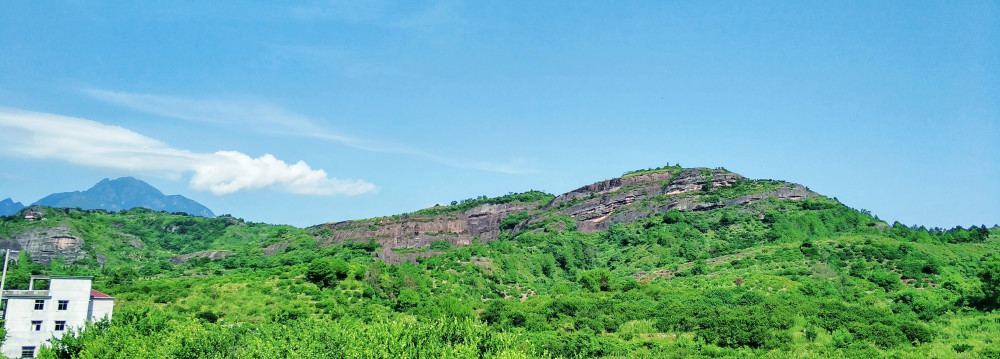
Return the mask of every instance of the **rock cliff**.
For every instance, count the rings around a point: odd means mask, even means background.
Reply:
[[[436,207],[407,214],[387,217],[322,224],[308,229],[317,243],[324,246],[347,242],[376,242],[382,247],[376,258],[388,262],[410,261],[434,253],[429,251],[392,251],[403,249],[428,248],[436,241],[443,240],[454,246],[462,246],[500,239],[502,229],[514,233],[527,228],[533,230],[548,222],[558,226],[566,223],[585,233],[608,229],[614,223],[627,223],[672,210],[701,211],[733,206],[741,207],[772,199],[797,200],[818,195],[800,185],[776,181],[749,180],[737,174],[721,169],[671,167],[629,174],[622,177],[594,183],[554,197],[540,192],[530,192],[492,199],[481,199],[454,206]],[[37,207],[14,219],[25,229],[0,239],[0,249],[26,250],[36,261],[46,263],[60,256],[69,263],[89,257],[103,262],[103,253],[88,253],[92,247],[85,247],[80,232],[72,228],[72,221],[60,223],[62,217],[46,218],[46,214],[61,214]],[[110,225],[115,239],[127,251],[138,253],[146,249],[145,239],[120,231],[125,224],[115,222]],[[199,257],[220,259],[234,252],[207,249],[199,252],[173,256],[171,261],[178,264]],[[291,245],[287,240],[264,248],[264,255],[275,255]],[[160,228],[170,233],[181,230],[182,221]]]
[[[743,179],[740,175],[719,169],[715,170],[700,168],[671,170],[613,179],[600,182],[557,196],[545,209],[557,209],[562,213],[576,218],[578,229],[586,233],[606,229],[611,224],[621,222],[630,222],[647,216],[654,211],[649,210],[619,214],[615,212],[639,201],[661,196],[665,198],[671,198],[669,205],[656,209],[656,213],[673,209],[686,210],[698,210],[707,209],[716,205],[709,203],[696,202],[691,198],[680,196],[686,193],[701,191],[708,187],[713,188],[730,186]]]
[[[42,263],[47,263],[60,256],[68,263],[88,257],[83,247],[84,240],[71,234],[71,227],[66,224],[53,227],[41,228],[30,228],[22,233],[16,235],[11,239],[0,239],[0,250],[9,249],[27,251],[33,260]]]
[[[566,215],[576,219],[576,228],[587,233],[606,229],[615,223],[625,223],[672,210],[691,211],[707,210],[729,206],[744,206],[769,198],[796,200],[818,195],[800,185],[771,181],[760,181],[772,184],[773,190],[730,197],[721,197],[716,190],[751,181],[739,175],[722,169],[695,168],[689,169],[674,168],[636,174],[594,183],[557,196],[548,203],[528,203],[518,202],[499,205],[485,204],[468,210],[432,216],[422,215],[404,215],[374,219],[323,224],[312,228],[316,240],[322,245],[352,241],[376,241],[384,250],[428,247],[434,240],[446,240],[453,245],[470,245],[474,239],[484,242],[494,240],[499,236],[501,223],[506,216],[527,210],[529,217],[516,226],[515,230],[543,221],[553,215]]]
[[[397,249],[427,247],[435,240],[446,240],[453,245],[471,245],[475,239],[484,242],[498,239],[501,220],[508,215],[536,208],[538,203],[506,203],[504,204],[484,204],[468,210],[432,216],[414,214],[355,221],[347,221],[320,225],[312,228],[317,241],[322,245],[326,245],[348,241],[363,241],[374,240],[384,248]]]

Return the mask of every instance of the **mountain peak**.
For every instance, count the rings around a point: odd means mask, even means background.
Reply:
[[[0,216],[7,216],[12,215],[24,208],[23,204],[19,202],[14,202],[11,198],[7,198],[0,202]]]
[[[86,191],[77,191],[52,194],[36,202],[35,204],[53,207],[91,209],[101,209],[109,211],[117,211],[140,207],[158,211],[181,212],[204,217],[215,217],[214,213],[206,207],[194,201],[179,195],[167,196],[151,185],[133,177],[122,177],[112,180],[107,178],[103,179]]]
[[[138,194],[159,197],[164,196],[162,192],[145,182],[133,177],[122,177],[112,180],[106,178],[102,180],[89,189],[87,192],[98,193],[104,193],[113,192],[121,194],[132,195]]]

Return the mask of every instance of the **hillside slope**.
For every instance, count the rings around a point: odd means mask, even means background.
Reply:
[[[730,207],[737,207],[750,212],[752,204],[766,199],[795,200],[819,196],[800,185],[778,181],[751,180],[723,169],[665,167],[658,169],[626,174],[622,177],[599,182],[556,196],[535,192],[529,192],[492,199],[475,200],[459,205],[430,208],[409,214],[371,219],[322,224],[309,228],[321,243],[325,244],[373,240],[385,249],[400,249],[426,247],[436,240],[446,240],[452,245],[468,245],[474,242],[487,242],[498,239],[504,230],[511,232],[563,217],[571,218],[568,224],[585,233],[605,230],[615,223],[628,223],[672,210],[689,211],[706,211]]]
[[[651,358],[766,357],[946,357],[971,358],[1000,356],[996,339],[1000,334],[1000,227],[938,229],[890,224],[798,185],[779,181],[750,180],[724,170],[668,167],[631,173],[556,196],[531,192],[435,207],[402,215],[321,225],[305,229],[249,223],[230,217],[208,219],[135,209],[117,213],[42,208],[46,221],[7,217],[0,221],[0,239],[67,228],[67,235],[79,239],[86,258],[71,262],[67,256],[54,256],[44,265],[23,258],[12,266],[8,281],[16,288],[32,273],[96,275],[96,288],[117,298],[115,319],[43,351],[42,355],[104,357],[127,351],[143,357],[271,357],[276,353],[299,357],[475,357],[498,358],[563,357]]]

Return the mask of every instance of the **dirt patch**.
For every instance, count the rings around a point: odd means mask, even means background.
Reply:
[[[209,251],[205,252],[194,253],[176,256],[169,259],[170,262],[174,264],[181,264],[193,258],[208,258],[214,260],[218,259],[222,259],[230,255],[235,254],[235,252],[229,251]]]
[[[643,284],[648,284],[648,283],[660,278],[667,279],[673,278],[676,274],[672,271],[664,269],[659,270],[649,271],[640,272],[632,275],[637,281]]]
[[[470,263],[480,267],[487,271],[487,273],[492,274],[496,271],[495,267],[493,264],[493,260],[489,258],[483,257],[470,257]]]
[[[263,249],[265,256],[270,256],[280,251],[282,251],[287,248],[290,244],[291,243],[285,242],[280,242],[282,243],[273,244],[268,246]]]

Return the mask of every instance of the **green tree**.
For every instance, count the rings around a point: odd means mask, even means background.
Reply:
[[[335,267],[333,262],[328,258],[317,258],[310,263],[306,273],[306,279],[318,286],[325,287],[330,285],[335,275]]]
[[[431,250],[442,251],[446,251],[450,249],[451,247],[451,243],[446,240],[435,240],[431,242],[430,248]]]
[[[406,311],[415,308],[419,305],[420,301],[420,297],[418,293],[412,290],[408,289],[402,289],[396,301],[396,309],[400,311]]]
[[[331,267],[334,275],[337,280],[343,280],[347,278],[351,271],[351,269],[347,262],[343,259],[339,258],[336,258],[331,261]]]
[[[604,291],[610,291],[613,286],[613,281],[612,276],[609,270],[604,268],[597,269],[586,271],[582,273],[579,279],[579,283],[585,288],[593,292]]]
[[[676,209],[672,209],[663,216],[663,222],[667,224],[672,224],[680,222],[684,219],[683,214]]]
[[[983,260],[980,267],[979,276],[982,283],[982,288],[984,295],[984,304],[992,308],[996,308],[1000,307],[1000,255],[993,254]]]

